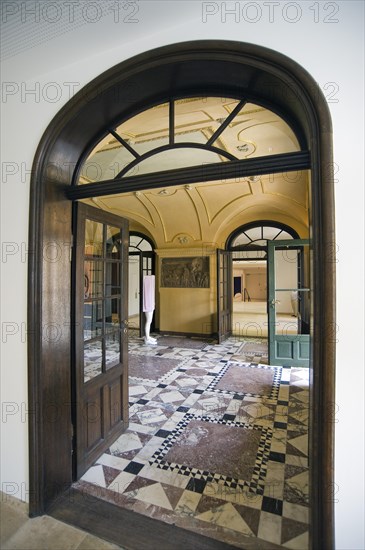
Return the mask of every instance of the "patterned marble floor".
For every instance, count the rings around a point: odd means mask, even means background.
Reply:
[[[86,493],[134,511],[228,543],[239,548],[244,548],[247,537],[265,541],[275,547],[305,550],[308,546],[308,369],[267,366],[267,344],[265,339],[231,338],[220,345],[199,340],[158,335],[157,346],[147,346],[137,337],[131,338],[129,358],[130,380],[130,427],[87,472],[75,486]]]

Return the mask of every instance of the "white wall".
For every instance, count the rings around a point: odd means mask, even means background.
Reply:
[[[298,62],[312,75],[328,99],[333,119],[335,141],[337,221],[338,315],[338,337],[336,415],[336,532],[338,549],[363,549],[363,451],[362,439],[364,434],[362,341],[363,275],[359,256],[363,250],[363,150],[363,1],[321,2],[259,2],[141,1],[132,2],[101,0],[93,2],[77,1],[71,13],[70,2],[50,2],[54,7],[35,15],[28,12],[35,4],[42,8],[42,2],[2,2],[3,56],[8,56],[3,65],[2,132],[1,228],[2,232],[2,293],[1,297],[2,345],[1,397],[3,402],[1,460],[2,489],[25,499],[28,485],[27,430],[26,307],[29,173],[36,148],[42,134],[52,118],[71,96],[91,79],[122,60],[157,46],[194,39],[230,39],[255,43],[280,51]],[[235,13],[227,14],[227,9],[234,7]]]

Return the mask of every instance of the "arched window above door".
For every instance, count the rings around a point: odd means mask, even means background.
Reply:
[[[129,237],[129,253],[134,252],[152,252],[154,248],[154,245],[150,239],[144,235],[140,233],[136,232],[130,232]]]
[[[244,225],[235,230],[229,237],[226,244],[226,249],[235,252],[235,257],[245,259],[265,259],[267,255],[267,241],[284,240],[300,238],[298,233],[290,227],[281,223],[270,221],[260,221]]]
[[[103,138],[94,146],[82,164],[78,174],[77,184],[86,184],[180,168],[301,151],[301,147],[293,130],[282,118],[272,111],[260,105],[233,98],[211,97],[194,97],[174,100],[151,107],[128,119],[114,127],[107,128]]]

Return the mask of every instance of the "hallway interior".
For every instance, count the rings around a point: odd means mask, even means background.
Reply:
[[[157,346],[147,346],[132,330],[129,345],[130,427],[97,461],[73,487],[87,496],[96,497],[109,503],[240,548],[246,548],[247,538],[256,539],[261,548],[281,548],[301,549],[308,548],[308,397],[308,368],[272,367],[267,364],[267,339],[232,337],[220,344],[195,338],[157,335]]]

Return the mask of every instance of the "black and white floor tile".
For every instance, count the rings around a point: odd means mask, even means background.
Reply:
[[[267,346],[264,339],[232,338],[221,344],[194,339],[158,336],[157,346],[147,346],[138,338],[131,338],[129,347],[130,383],[130,427],[87,472],[75,486],[85,492],[134,511],[228,543],[239,548],[245,548],[246,537],[261,539],[267,544],[295,550],[308,548],[309,509],[308,480],[308,369],[267,366]]]

